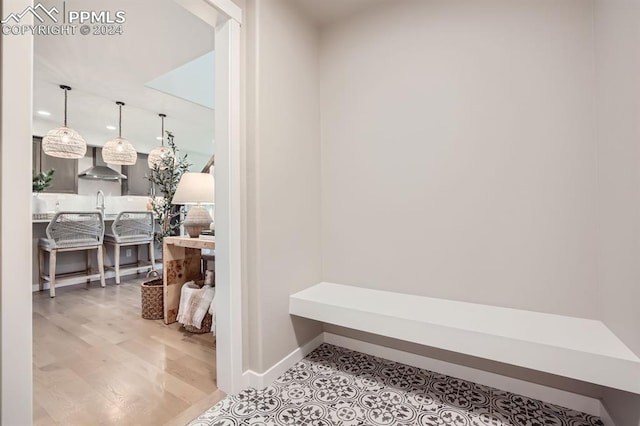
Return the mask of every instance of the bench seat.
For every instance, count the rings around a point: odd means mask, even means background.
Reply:
[[[640,359],[600,321],[515,309],[433,298],[323,282],[290,296],[290,314],[340,326],[505,363],[545,372],[640,394]]]

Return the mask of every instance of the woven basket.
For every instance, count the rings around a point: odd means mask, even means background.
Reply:
[[[197,328],[194,326],[187,325],[183,325],[184,329],[189,332],[197,334],[202,334],[207,333],[211,331],[213,321],[212,319],[212,315],[207,312],[202,320],[201,327]],[[194,282],[201,288],[202,288],[204,284],[204,280],[195,280]]]
[[[197,334],[202,334],[206,333],[211,332],[212,322],[212,315],[208,313],[206,313],[201,324],[201,328],[197,328],[193,326],[189,326],[183,325],[184,329],[189,332]]]
[[[148,278],[141,285],[141,315],[143,319],[151,319],[155,320],[164,318],[163,291],[163,280],[156,271],[152,271],[148,274]],[[154,273],[155,277],[151,278]]]

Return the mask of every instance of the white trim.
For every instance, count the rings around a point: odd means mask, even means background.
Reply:
[[[242,281],[241,250],[242,246],[241,173],[240,138],[241,128],[240,99],[240,24],[242,20],[242,10],[230,0],[175,0],[192,13],[212,25],[215,19],[215,48],[216,52],[215,87],[215,144],[216,166],[214,170],[216,193],[216,270],[217,292],[216,302],[217,322],[217,384],[219,389],[229,394],[239,392],[246,383],[243,368]],[[211,13],[211,8],[215,9],[219,13]]]
[[[178,4],[213,27],[215,27],[229,20],[232,20],[242,25],[242,9],[231,0],[173,0]]]
[[[600,403],[600,411],[599,416],[604,426],[616,426],[615,422],[613,420],[608,412],[602,403]]]
[[[217,387],[227,393],[237,393],[243,386],[243,336],[242,313],[242,192],[241,154],[240,71],[240,23],[236,20],[230,19],[216,26],[215,117],[216,165],[214,170],[216,181],[216,263],[217,286],[216,309],[218,314],[217,327]],[[225,13],[229,5],[226,0],[207,0]]]
[[[227,19],[231,19],[239,24],[242,24],[242,9],[231,0],[203,0],[212,6],[217,10],[223,14],[224,14]]]
[[[565,407],[600,417],[602,408],[600,400],[593,398],[505,376],[446,362],[354,339],[325,332],[323,340],[327,343],[420,368],[485,385]]]
[[[324,342],[324,334],[320,334],[301,347],[296,349],[273,366],[263,373],[259,373],[249,370],[246,372],[244,378],[251,387],[258,389],[262,389],[272,383],[287,370],[300,361]]]
[[[201,0],[173,0],[178,4],[208,24],[212,27],[216,27],[219,22],[220,22],[221,16],[220,12],[215,7],[211,7],[212,5],[205,1]]]
[[[2,85],[0,89],[2,106],[0,146],[0,182],[1,186],[0,215],[1,256],[0,263],[0,425],[32,425],[32,295],[28,285],[31,280],[32,261],[31,186],[31,143],[32,133],[31,126],[33,90],[32,76],[33,48],[33,36],[26,34],[17,36],[13,35],[0,37],[2,61]],[[3,13],[22,11],[33,2],[25,0],[3,0],[2,5]],[[32,16],[24,16],[21,24],[32,24]]]

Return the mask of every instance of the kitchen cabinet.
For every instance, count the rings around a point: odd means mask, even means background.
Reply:
[[[150,183],[145,176],[150,172],[148,165],[148,155],[146,154],[138,153],[136,164],[128,166],[122,166],[122,173],[126,175],[127,179],[122,181],[122,195],[132,195],[147,196],[150,192]]]
[[[78,160],[74,159],[68,159],[53,157],[45,154],[42,150],[42,137],[37,136],[33,136],[33,159],[32,168],[33,174],[39,173],[53,168],[55,172],[51,185],[43,192],[54,193],[77,193],[78,187]]]

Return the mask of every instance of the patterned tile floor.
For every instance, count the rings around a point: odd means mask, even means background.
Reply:
[[[272,384],[263,390],[247,389],[236,395],[228,397],[193,421],[189,426],[274,425],[337,426],[372,425],[479,426],[603,426],[599,418],[593,416],[496,389],[337,347],[325,343],[287,371]]]

